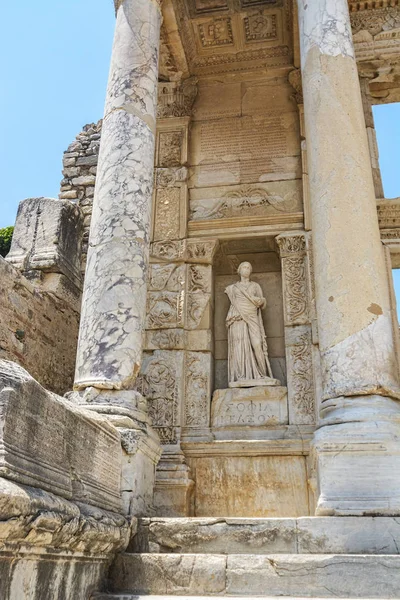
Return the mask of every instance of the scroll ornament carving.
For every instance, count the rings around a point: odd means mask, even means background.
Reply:
[[[312,372],[312,364],[311,343],[309,334],[303,332],[298,339],[296,344],[290,347],[291,367],[291,378],[292,376],[291,386],[294,392],[293,397],[293,401],[297,408],[297,411],[303,415],[304,419],[303,423],[315,423],[315,417],[314,396]]]
[[[163,291],[159,292],[149,293],[148,298],[147,321],[147,328],[152,329],[172,328],[182,326],[183,316],[184,294],[183,290],[181,293],[173,292]]]
[[[176,438],[174,426],[177,422],[176,376],[173,370],[167,360],[159,359],[150,362],[145,373],[140,376],[141,393],[147,398],[150,418],[153,426],[157,430],[162,444],[172,443],[176,443]]]
[[[259,214],[263,214],[265,207],[270,207],[279,212],[291,212],[296,210],[299,203],[298,191],[293,191],[289,192],[283,196],[268,193],[265,189],[256,189],[244,186],[237,191],[229,191],[221,198],[216,200],[215,205],[211,208],[206,208],[200,204],[191,211],[190,218],[193,220],[216,219],[228,217],[239,216],[243,214],[255,216]]]
[[[197,77],[191,77],[182,81],[165,82],[159,83],[158,92],[157,118],[190,116],[191,114],[193,105],[197,95]]]
[[[306,278],[305,261],[303,256],[285,258],[283,262],[285,286],[286,317],[288,322],[293,323],[297,322],[303,318],[307,319],[308,315],[307,306],[307,289]]]
[[[209,401],[208,384],[209,362],[207,354],[192,352],[188,352],[186,359],[186,384],[185,407],[185,422],[188,427],[204,426],[208,426],[208,407]]]
[[[159,151],[158,162],[160,167],[173,167],[180,166],[181,162],[182,135],[182,131],[169,131],[167,132],[160,132],[159,137]]]
[[[298,235],[292,235],[278,236],[277,241],[281,254],[281,255],[288,254],[294,254],[302,252],[303,253],[306,249],[306,244],[305,237],[302,233]]]

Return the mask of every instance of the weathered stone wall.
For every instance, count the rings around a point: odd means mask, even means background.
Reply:
[[[0,358],[14,361],[22,366],[47,389],[62,394],[72,387],[74,371],[79,322],[79,313],[72,309],[70,304],[51,293],[42,291],[35,286],[15,268],[0,257],[0,279],[2,283],[0,287]]]
[[[86,259],[93,200],[95,180],[100,142],[100,138],[102,125],[102,119],[95,123],[85,125],[74,141],[70,144],[63,157],[63,178],[61,185],[59,198],[71,200],[78,203],[84,215],[84,231],[82,251],[82,269],[84,270]]]
[[[121,450],[119,433],[106,419],[83,409],[43,388],[23,369],[14,363],[0,360],[0,446],[2,450],[0,458],[0,596],[2,600],[40,600],[54,598],[61,600],[75,600],[87,598],[102,586],[107,569],[115,554],[126,547],[134,521],[123,516],[120,490]]]

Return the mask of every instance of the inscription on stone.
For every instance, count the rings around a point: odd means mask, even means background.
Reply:
[[[273,158],[287,155],[287,139],[282,116],[272,116],[270,117],[260,117],[237,119],[227,119],[221,122],[203,124],[201,128],[201,154],[207,160],[215,159],[220,161],[228,156],[239,157],[241,161],[252,157],[265,158]]]
[[[286,387],[277,386],[273,387],[266,387],[216,390],[213,396],[212,407],[212,427],[238,427],[242,426],[259,427],[273,426],[288,423],[287,392]]]

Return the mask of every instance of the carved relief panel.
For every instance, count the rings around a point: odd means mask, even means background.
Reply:
[[[282,267],[282,279],[284,303],[285,337],[288,389],[289,411],[289,424],[314,424],[316,419],[315,412],[315,395],[313,369],[313,353],[311,315],[311,296],[309,267],[307,257],[306,237],[303,231],[280,234],[276,239],[280,252]]]

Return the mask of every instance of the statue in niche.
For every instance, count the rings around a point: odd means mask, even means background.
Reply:
[[[248,262],[242,262],[239,266],[237,271],[240,276],[240,281],[227,287],[225,291],[231,303],[226,320],[228,332],[228,375],[229,387],[246,387],[276,385],[280,385],[279,381],[273,378],[268,352],[266,338],[261,311],[265,307],[266,302],[259,284],[250,280],[253,266]]]

